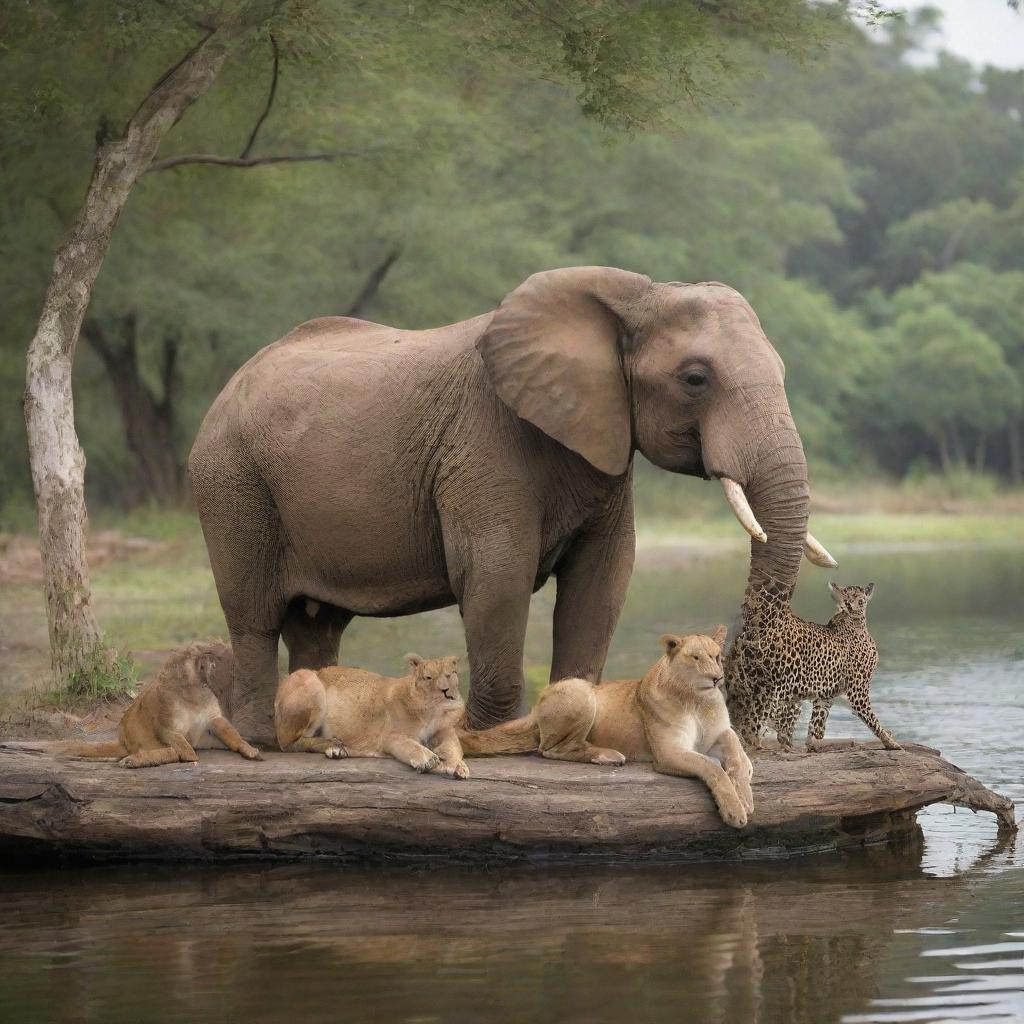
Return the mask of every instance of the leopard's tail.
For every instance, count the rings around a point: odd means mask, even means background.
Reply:
[[[459,732],[459,738],[464,754],[471,756],[481,756],[535,752],[539,749],[540,734],[535,710],[523,717],[485,730],[476,731],[472,730]]]
[[[119,739],[110,741],[96,742],[89,743],[85,742],[67,741],[60,742],[54,745],[54,752],[60,756],[71,757],[96,758],[119,758],[127,755],[128,751]]]

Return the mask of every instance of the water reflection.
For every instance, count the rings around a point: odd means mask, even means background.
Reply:
[[[886,1015],[938,1006],[1018,1006],[1021,969],[959,967],[982,949],[964,948],[987,879],[934,878],[921,869],[925,846],[920,836],[906,845],[786,863],[717,865],[652,870],[383,872],[314,865],[226,869],[120,868],[0,875],[6,927],[0,932],[0,988],[7,1006],[32,1021],[175,1021],[216,1016],[223,1020],[390,1021],[598,1022],[603,1021],[799,1022],[922,1019]],[[901,965],[917,959],[917,976],[902,985],[913,993],[880,999],[879,965]],[[936,977],[921,977],[919,954],[936,955]],[[1018,893],[1024,882],[1024,868],[1009,872]],[[935,907],[940,907],[948,928],[935,930]],[[1014,857],[1005,845],[990,857]]]

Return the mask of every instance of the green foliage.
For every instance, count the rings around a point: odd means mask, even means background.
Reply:
[[[120,699],[133,691],[137,686],[139,675],[132,654],[114,649],[101,639],[83,659],[80,668],[73,672],[59,692],[61,702],[108,700]]]
[[[956,462],[963,466],[968,459],[967,436],[982,440],[1021,410],[1021,382],[1008,364],[998,344],[947,306],[935,305],[921,311],[909,310],[899,315],[887,335],[888,367],[891,383],[883,413],[894,428],[917,428],[936,443],[944,469]]]
[[[274,102],[251,154],[343,154],[330,160],[251,167],[187,165],[143,176],[123,213],[89,310],[91,328],[123,347],[129,320],[137,322],[137,387],[170,409],[178,465],[215,393],[246,358],[305,318],[350,312],[399,326],[427,327],[483,313],[527,275],[543,268],[590,263],[626,266],[662,280],[721,279],[745,291],[786,364],[790,401],[812,463],[845,470],[878,462],[897,474],[941,463],[940,432],[951,464],[963,458],[1003,475],[1014,475],[1024,371],[1024,76],[944,57],[932,68],[905,60],[935,27],[931,14],[886,20],[887,35],[871,42],[847,16],[886,14],[874,4],[808,5],[799,0],[741,0],[737,3],[479,0],[359,3],[291,0],[226,68],[207,96],[172,130],[160,154],[241,154],[267,101],[275,44],[280,61]],[[31,500],[20,407],[25,350],[49,275],[54,246],[81,199],[100,126],[121,124],[158,76],[201,36],[210,5],[87,0],[70,5],[7,4],[0,13],[0,66],[8,87],[0,97],[0,392],[13,400],[0,402],[0,510]],[[75,360],[77,421],[88,460],[89,504],[130,505],[149,499],[139,473],[139,448],[157,443],[143,431],[125,442],[125,398],[86,335]],[[174,372],[167,374],[167,345],[178,351]]]

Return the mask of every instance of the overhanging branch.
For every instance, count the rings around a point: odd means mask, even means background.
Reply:
[[[364,158],[376,150],[370,149],[363,150],[346,150],[305,154],[280,154],[256,157],[231,157],[212,154],[185,154],[155,161],[145,170],[146,174],[190,164],[202,164],[238,168],[246,168],[283,163],[320,162],[349,158]]]

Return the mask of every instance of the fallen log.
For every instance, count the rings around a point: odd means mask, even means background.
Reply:
[[[133,771],[109,762],[54,758],[42,744],[0,744],[0,853],[9,857],[77,857],[95,859],[213,860],[327,858],[342,860],[612,862],[778,857],[888,841],[916,833],[916,811],[931,803],[944,802],[997,814],[1001,829],[1015,829],[1013,804],[924,746],[889,752],[877,744],[840,745],[819,754],[763,752],[755,762],[753,819],[742,831],[723,825],[703,784],[656,774],[649,765],[632,764],[617,768],[554,762],[531,756],[472,759],[470,780],[418,775],[389,758],[331,761],[314,755],[267,752],[265,762],[249,762],[220,750],[201,751],[201,762]]]

